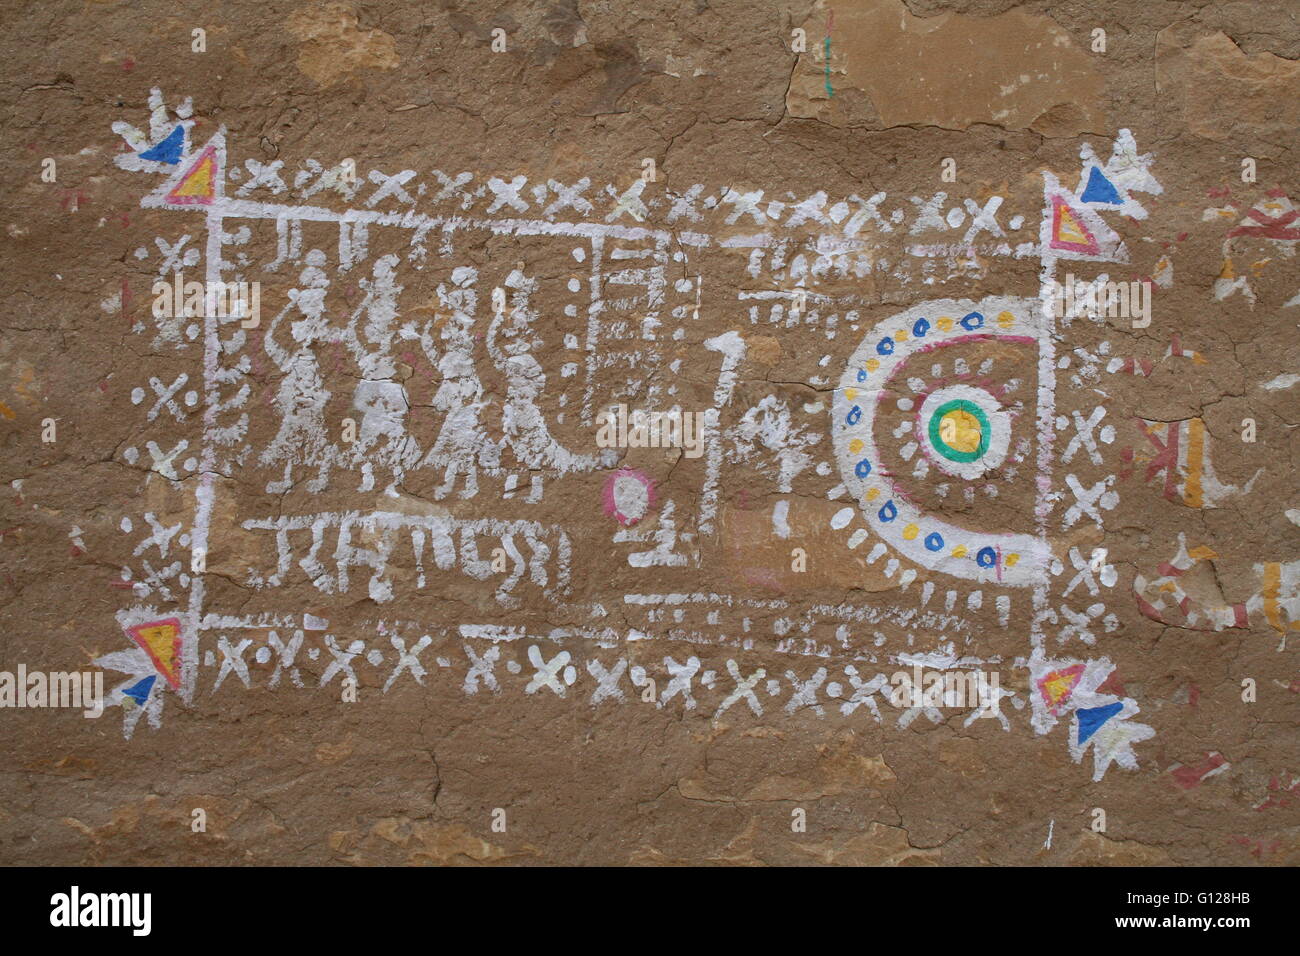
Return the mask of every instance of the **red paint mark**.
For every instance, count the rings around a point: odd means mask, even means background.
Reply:
[[[109,582],[109,586],[121,589],[133,589],[134,586],[133,582],[117,579]]]
[[[105,393],[108,391],[108,384],[107,379],[98,383],[98,386],[101,391]]]
[[[60,201],[61,207],[68,211],[75,213],[79,208],[80,204],[87,201],[87,198],[81,190],[64,190],[65,195]]]
[[[1226,233],[1228,238],[1244,235],[1254,237],[1287,240],[1300,239],[1300,228],[1287,228],[1300,217],[1300,210],[1293,210],[1278,216],[1271,216],[1260,210],[1253,208],[1247,211],[1246,216],[1261,225],[1255,226],[1238,226]]]
[[[1185,241],[1188,237],[1189,233],[1187,232],[1183,232],[1178,235],[1177,240],[1179,242]]]
[[[130,289],[128,277],[123,277],[121,281],[120,304],[121,318],[125,321],[129,321],[131,313],[131,303],[133,299],[133,295]]]
[[[5,530],[0,531],[0,539],[10,534],[15,533],[21,530],[23,526],[15,526]]]
[[[1177,785],[1184,789],[1193,789],[1199,786],[1206,776],[1219,767],[1224,766],[1227,762],[1223,756],[1217,752],[1209,752],[1206,760],[1196,767],[1184,766],[1170,772]]]
[[[123,64],[123,68],[125,72],[130,72],[134,69],[135,65],[134,61],[131,57],[127,57]]]
[[[777,574],[770,569],[762,568],[743,568],[741,574],[747,584],[756,585],[775,592],[781,592],[783,589]]]
[[[1250,854],[1258,859],[1265,855],[1270,855],[1277,852],[1280,848],[1280,841],[1275,840],[1270,843],[1258,838],[1253,840],[1243,835],[1234,835],[1229,838],[1229,842],[1246,847],[1251,847]]]
[[[1197,708],[1200,695],[1199,686],[1193,683],[1189,686],[1188,705],[1193,709]]]
[[[1116,668],[1098,688],[1098,692],[1114,694],[1121,697],[1127,696],[1124,684],[1118,670]]]
[[[1273,793],[1261,803],[1255,807],[1256,812],[1275,807],[1290,807],[1293,803],[1293,795],[1300,798],[1300,777],[1294,780],[1289,788],[1283,789],[1281,782],[1277,776],[1272,776],[1267,789]]]
[[[1150,461],[1146,470],[1145,481],[1149,482],[1163,471],[1165,475],[1163,493],[1168,500],[1177,500],[1177,468],[1179,449],[1179,431],[1177,422],[1169,424],[1166,429],[1166,442],[1162,445],[1154,434],[1154,429],[1147,426],[1142,420],[1138,418],[1138,424],[1157,453]]]
[[[1230,188],[1226,187],[1220,188],[1210,189],[1207,194],[1211,198],[1226,198],[1231,195]]]
[[[85,553],[83,550],[75,545],[72,545],[69,552],[71,557],[78,557]]]

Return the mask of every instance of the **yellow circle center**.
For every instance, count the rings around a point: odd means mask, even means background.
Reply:
[[[981,427],[977,418],[969,412],[959,409],[955,409],[945,414],[940,422],[940,436],[943,442],[955,451],[962,453],[972,453],[978,450],[982,436]]]

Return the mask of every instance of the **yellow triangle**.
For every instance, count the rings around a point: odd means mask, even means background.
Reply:
[[[172,195],[178,198],[204,198],[213,196],[213,181],[215,165],[214,158],[210,155],[203,158],[187,175],[185,179],[177,186]]]
[[[1072,685],[1070,679],[1065,675],[1057,674],[1045,683],[1049,698],[1053,706],[1059,703],[1068,693]]]
[[[1057,237],[1059,241],[1084,245],[1088,245],[1090,240],[1077,221],[1069,208],[1063,205],[1060,209],[1060,217]]]
[[[139,636],[145,643],[165,672],[170,674],[175,672],[174,665],[175,638],[177,631],[176,626],[169,624],[142,627],[137,632]]]

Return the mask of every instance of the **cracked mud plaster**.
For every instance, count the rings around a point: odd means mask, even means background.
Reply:
[[[0,862],[32,864],[335,864],[1296,865],[1300,822],[1300,528],[1296,112],[1300,25],[1288,3],[817,2],[287,3],[160,4],[146,0],[12,11],[5,34],[4,334],[1,338],[0,670],[101,674],[106,710],[0,707]],[[688,414],[699,452],[613,427],[606,414]],[[1110,282],[1150,318],[1089,314],[1082,290]],[[257,321],[216,308],[223,284],[257,283]],[[948,696],[898,694],[899,676],[947,679]],[[995,680],[993,709],[963,695],[969,674]]]

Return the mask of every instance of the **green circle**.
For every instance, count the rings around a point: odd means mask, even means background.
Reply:
[[[964,463],[976,460],[985,454],[989,446],[991,435],[991,429],[989,420],[983,409],[974,403],[963,399],[957,399],[945,403],[933,412],[929,425],[929,437],[933,446],[943,457],[955,462]],[[947,444],[942,438],[940,432],[940,424],[944,416],[953,411],[963,411],[978,420],[981,432],[979,445],[974,451],[966,452],[960,451]]]

